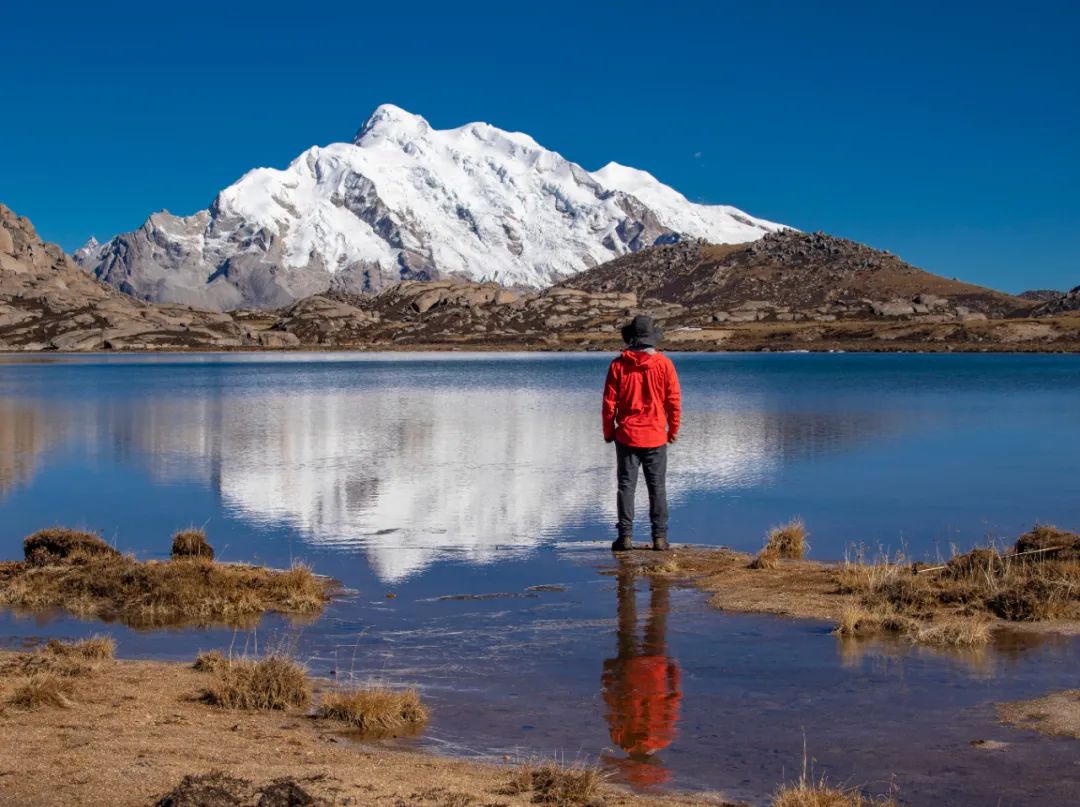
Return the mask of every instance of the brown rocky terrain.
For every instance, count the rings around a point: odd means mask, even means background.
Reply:
[[[1047,302],[1058,298],[1064,293],[1055,289],[1031,289],[1020,293],[1017,296],[1022,299],[1040,303]]]
[[[687,242],[652,247],[593,268],[561,284],[539,292],[519,292],[494,284],[459,280],[405,281],[370,295],[330,293],[306,297],[278,311],[207,312],[183,306],[149,304],[129,297],[85,275],[58,247],[42,243],[27,220],[0,206],[0,350],[454,349],[611,349],[620,346],[619,327],[633,313],[648,312],[663,325],[668,348],[685,350],[1060,351],[1080,352],[1080,290],[1042,304],[924,272],[885,252],[818,233],[782,232],[747,245],[715,245]]]
[[[1075,312],[1080,311],[1080,285],[1067,292],[1045,302],[1041,305],[1033,312],[1035,316],[1052,316],[1069,312]]]
[[[158,306],[141,303],[91,278],[55,245],[42,243],[29,220],[0,205],[0,349],[44,350],[158,349],[169,348],[232,348],[257,344],[257,338],[246,335],[244,329],[229,315],[201,311],[181,306]]]
[[[789,230],[768,234],[758,241],[740,245],[710,245],[699,242],[686,242],[653,248],[619,258],[575,276],[561,284],[593,292],[632,288],[641,300],[679,307],[716,322],[777,321],[808,321],[829,322],[839,319],[880,319],[931,322],[1024,316],[1036,305],[1032,302],[989,289],[934,275],[912,266],[894,255],[852,241],[822,234]]]

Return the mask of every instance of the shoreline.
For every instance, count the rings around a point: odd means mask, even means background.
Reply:
[[[527,343],[500,344],[480,343],[421,343],[405,346],[389,342],[369,345],[304,345],[285,347],[246,346],[232,347],[189,347],[171,346],[160,349],[128,349],[75,351],[0,349],[0,357],[57,357],[167,355],[301,354],[308,353],[374,354],[447,353],[484,355],[502,353],[590,354],[614,354],[626,348],[623,343],[583,346],[538,345]],[[741,346],[726,347],[717,345],[697,346],[670,343],[661,346],[661,351],[668,354],[705,355],[709,354],[780,355],[995,355],[1004,356],[1027,355],[1080,355],[1080,341],[1066,348],[1048,345],[1028,345],[1007,349],[976,344],[944,345],[913,343],[909,346],[862,344],[854,346],[841,343],[783,348],[763,346],[757,348]]]
[[[768,615],[795,619],[828,622],[835,626],[842,622],[845,608],[852,602],[853,594],[842,590],[838,578],[846,562],[797,559],[780,560],[774,568],[753,568],[749,565],[755,556],[721,547],[677,546],[660,557],[642,549],[625,554],[617,560],[643,575],[661,575],[704,594],[710,607],[723,612],[753,615]],[[991,633],[1056,634],[1067,636],[1080,636],[1080,619],[1058,618],[1027,621],[988,617],[988,627]]]
[[[141,660],[107,660],[76,688],[69,706],[21,710],[8,705],[0,709],[0,727],[8,741],[0,778],[0,802],[37,805],[110,804],[118,807],[153,804],[188,776],[219,771],[261,786],[288,777],[324,803],[359,804],[461,805],[495,803],[518,807],[533,803],[532,793],[512,793],[512,777],[523,762],[544,763],[554,760],[505,760],[506,764],[449,758],[426,751],[395,749],[354,739],[339,725],[311,715],[308,710],[252,711],[215,708],[200,701],[199,694],[209,676],[185,663]],[[612,807],[681,807],[693,804],[733,805],[715,793],[641,795],[605,782],[601,786],[603,803]],[[313,679],[316,695],[330,690],[330,682]],[[21,655],[17,651],[0,651],[0,663]]]

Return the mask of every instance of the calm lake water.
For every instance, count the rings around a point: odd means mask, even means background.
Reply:
[[[884,792],[892,780],[911,804],[1064,804],[1080,783],[1074,745],[996,726],[992,703],[1076,685],[1080,648],[1074,640],[1008,641],[980,655],[955,656],[887,644],[842,645],[824,624],[709,612],[699,594],[614,574],[610,552],[614,518],[613,449],[600,438],[599,398],[608,355],[238,354],[234,355],[0,357],[0,539],[5,557],[17,557],[23,536],[52,523],[91,528],[139,557],[164,557],[175,529],[204,525],[221,558],[283,565],[300,558],[356,591],[307,626],[269,617],[255,634],[217,630],[136,632],[110,625],[124,655],[188,659],[196,648],[253,646],[288,639],[316,673],[417,684],[434,705],[434,723],[416,742],[461,755],[597,757],[634,786],[716,789],[757,802],[801,766],[804,737],[819,774]],[[668,460],[672,541],[756,549],[769,526],[799,515],[808,523],[813,558],[837,559],[859,546],[932,559],[989,539],[1008,541],[1037,521],[1080,528],[1080,356],[673,355],[684,385],[684,429]],[[86,634],[101,627],[69,619],[2,615],[0,634],[11,638]],[[969,745],[975,739],[1009,740],[1006,751],[990,752]]]

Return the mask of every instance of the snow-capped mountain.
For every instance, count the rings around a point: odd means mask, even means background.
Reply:
[[[434,130],[424,119],[391,105],[382,105],[361,128],[352,142],[307,149],[285,169],[258,168],[218,194],[209,209],[182,218],[164,211],[151,215],[141,228],[101,244],[92,240],[75,254],[80,264],[101,279],[141,298],[227,310],[240,307],[275,307],[330,288],[366,293],[403,279],[455,276],[525,287],[544,287],[591,266],[660,241],[691,237],[729,243],[752,241],[783,226],[752,217],[732,207],[694,204],[646,172],[611,163],[593,174],[540,145],[529,136],[476,122],[451,130]]]

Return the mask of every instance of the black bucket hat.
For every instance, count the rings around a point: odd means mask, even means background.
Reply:
[[[637,315],[621,329],[622,338],[627,345],[633,348],[655,348],[663,335],[650,316],[644,315]]]

